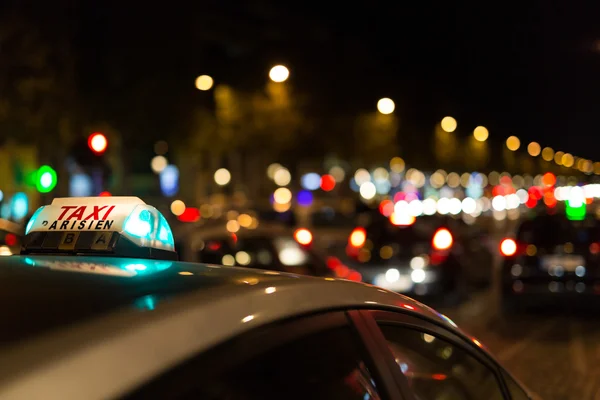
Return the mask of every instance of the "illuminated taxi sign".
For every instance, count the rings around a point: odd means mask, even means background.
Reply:
[[[42,207],[35,212],[26,228],[23,254],[64,253],[109,255],[146,258],[177,259],[172,232],[168,223],[160,212],[137,197],[81,197],[77,198],[59,198],[54,200],[51,205]]]

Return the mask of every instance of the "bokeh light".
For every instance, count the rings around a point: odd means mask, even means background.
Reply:
[[[447,116],[442,119],[441,124],[441,128],[445,131],[449,133],[450,133],[455,131],[457,127],[457,122],[454,118],[450,116]]]
[[[154,173],[158,174],[164,170],[167,167],[168,163],[167,159],[163,156],[162,155],[158,155],[154,157],[153,157],[151,161],[151,168]]]
[[[529,155],[535,157],[541,154],[541,147],[539,143],[535,142],[530,142],[527,148]]]
[[[290,73],[288,68],[283,65],[277,65],[273,67],[272,67],[269,73],[269,76],[272,81],[275,82],[279,83],[284,82],[289,78]]]
[[[302,190],[297,193],[297,197],[296,198],[298,205],[303,206],[309,206],[312,204],[313,200],[313,196],[311,192],[307,190]]]
[[[217,184],[221,186],[225,186],[226,185],[230,182],[231,178],[231,174],[227,169],[223,168],[221,168],[216,171],[214,175],[214,179]]]
[[[273,180],[276,172],[283,167],[281,164],[277,163],[273,163],[269,165],[267,169],[267,176],[271,179]]]
[[[557,151],[554,155],[554,160],[557,165],[563,165],[563,157],[565,153],[561,151]]]
[[[511,136],[506,140],[506,144],[507,148],[511,151],[515,151],[519,149],[520,145],[520,140],[515,136]]]
[[[235,233],[239,231],[240,229],[240,225],[238,221],[236,220],[229,220],[226,225],[226,227],[227,231],[231,233]]]
[[[277,169],[273,176],[273,179],[275,183],[279,186],[284,186],[288,185],[291,181],[291,174],[287,168],[282,167],[278,169]]]
[[[334,166],[329,170],[329,174],[334,177],[336,182],[342,182],[345,178],[345,170],[340,166]]]
[[[400,157],[395,157],[390,160],[390,167],[391,171],[399,174],[405,170],[405,161]]]
[[[377,106],[378,111],[382,114],[387,115],[393,113],[395,109],[395,103],[389,98],[383,98],[378,101]]]
[[[377,192],[375,185],[371,182],[369,182],[371,181],[363,183],[360,187],[360,195],[365,199],[369,200],[374,198]]]
[[[360,168],[355,172],[354,177],[354,178],[356,182],[359,186],[365,183],[370,181],[371,178],[370,174],[366,169]]]
[[[309,190],[317,190],[320,186],[321,182],[321,178],[319,174],[315,173],[307,173],[301,177],[301,184],[304,189]]]
[[[542,151],[542,158],[546,161],[552,161],[554,157],[554,151],[553,149],[549,147],[545,147]]]
[[[565,167],[572,168],[575,162],[574,156],[569,153],[567,153],[563,155],[562,159],[562,163]]]
[[[286,188],[280,188],[276,190],[275,191],[273,195],[273,196],[275,203],[282,204],[286,204],[291,202],[292,198],[292,194],[290,190]]]
[[[542,183],[544,186],[551,187],[555,185],[556,183],[556,177],[553,173],[549,172],[545,173],[542,178]]]
[[[202,75],[197,77],[195,81],[195,85],[197,89],[202,91],[206,91],[211,89],[214,83],[213,78],[207,75]]]
[[[487,140],[489,136],[489,132],[488,132],[487,128],[486,128],[482,126],[478,126],[474,129],[473,134],[474,138],[478,141],[483,142]]]
[[[252,225],[253,220],[251,216],[248,214],[240,214],[237,218],[237,220],[241,227],[248,228]]]
[[[332,175],[326,174],[328,175],[323,175],[321,178],[320,186],[323,191],[328,191],[326,192],[332,191],[335,187],[336,183],[335,179]]]
[[[171,203],[170,208],[171,212],[176,216],[180,216],[185,211],[186,207],[185,203],[181,200],[175,200]]]
[[[97,132],[90,135],[90,136],[88,140],[88,144],[91,150],[92,149],[95,153],[99,154],[102,153],[106,150],[108,143],[107,138],[101,133]]]

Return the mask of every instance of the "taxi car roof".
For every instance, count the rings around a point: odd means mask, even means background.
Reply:
[[[460,332],[450,320],[426,306],[406,297],[374,286],[329,278],[314,278],[269,271],[168,261],[167,268],[161,260],[67,256],[0,256],[0,315],[4,328],[0,332],[0,398],[32,398],[41,389],[39,375],[43,371],[43,392],[49,398],[60,397],[66,388],[74,398],[111,398],[142,383],[145,379],[180,363],[192,354],[203,351],[254,328],[280,320],[312,313],[351,308],[385,309],[399,311],[424,318],[453,330],[469,340],[468,336]],[[123,353],[136,362],[136,368],[128,368],[123,362]],[[98,353],[102,355],[103,363],[96,362]]]
[[[0,317],[10,329],[0,330],[0,344],[38,334],[56,327],[101,315],[122,307],[144,307],[144,297],[151,296],[156,299],[169,297],[196,291],[209,291],[215,294],[224,289],[237,295],[249,289],[253,280],[274,287],[291,286],[300,280],[310,284],[323,283],[324,278],[312,278],[270,271],[180,262],[167,262],[168,268],[155,271],[155,267],[165,263],[159,260],[99,257],[47,256],[10,256],[0,258]],[[403,303],[408,311],[412,311],[448,324],[438,313],[411,299],[386,290],[344,281],[350,296],[342,303],[349,306],[363,305],[369,302],[368,292],[376,292],[380,297],[383,293],[390,304]],[[367,290],[357,297],[353,290],[358,286]],[[324,301],[320,308],[326,309],[337,305]],[[134,269],[144,268],[140,272]],[[133,271],[128,270],[133,265]]]

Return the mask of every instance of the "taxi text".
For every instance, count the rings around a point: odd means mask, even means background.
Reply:
[[[110,230],[115,220],[107,220],[115,206],[111,206],[105,205],[103,206],[61,206],[62,211],[57,219],[50,224],[48,230]]]

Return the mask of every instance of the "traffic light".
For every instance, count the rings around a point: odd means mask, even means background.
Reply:
[[[106,151],[108,144],[106,137],[101,133],[97,132],[91,134],[88,138],[88,146],[94,153],[98,155],[102,154]]]
[[[100,132],[95,132],[87,136],[81,136],[75,140],[69,152],[69,157],[71,165],[75,165],[79,168],[78,173],[87,175],[92,187],[90,189],[93,195],[97,195],[107,189],[112,175],[112,169],[107,159],[108,138]]]
[[[57,174],[55,170],[49,166],[43,165],[38,169],[36,173],[35,184],[37,190],[41,193],[47,193],[53,190],[57,183]]]

